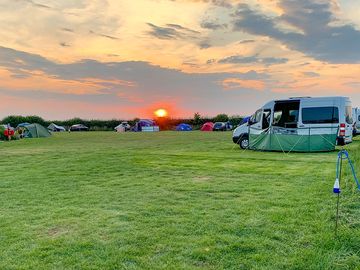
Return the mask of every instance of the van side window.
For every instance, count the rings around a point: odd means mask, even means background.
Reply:
[[[346,121],[348,124],[352,124],[353,123],[352,114],[352,107],[350,106],[346,106]]]
[[[288,128],[296,128],[297,126],[298,117],[299,113],[299,106],[300,102],[293,100],[295,101],[280,102],[276,103],[274,107],[274,111],[273,126],[276,126]]]
[[[335,123],[339,123],[339,111],[337,107],[313,107],[309,108],[303,108],[302,111],[302,120],[303,124],[316,124]]]

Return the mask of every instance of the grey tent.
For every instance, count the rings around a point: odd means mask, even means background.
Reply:
[[[34,138],[47,137],[51,136],[51,134],[46,128],[39,124],[35,123],[33,124],[31,124],[24,127],[25,130],[25,134],[24,134],[26,138]]]
[[[57,125],[53,123],[52,123],[48,126],[48,130],[52,131],[53,132],[59,132],[66,131],[66,129],[62,126]]]

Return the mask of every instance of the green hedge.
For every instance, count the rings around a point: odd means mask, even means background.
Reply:
[[[48,121],[38,116],[28,116],[10,115],[1,120],[1,124],[9,124],[13,127],[17,127],[18,124],[26,122],[33,123],[38,123],[46,127],[51,123],[54,123],[58,125],[63,126],[67,129],[71,126],[75,124],[83,124],[93,131],[113,131],[116,126],[120,123],[125,120],[118,119],[104,120],[89,120],[78,118],[74,118],[67,120],[58,120]],[[220,114],[214,117],[203,117],[196,113],[193,118],[175,119],[167,118],[158,120],[157,123],[160,127],[161,130],[170,130],[175,129],[176,126],[181,123],[191,124],[195,130],[200,129],[203,124],[207,122],[228,121],[235,127],[242,121],[243,117],[239,116],[229,116],[225,114]],[[132,120],[128,120],[129,124],[132,126],[140,119],[136,118]]]

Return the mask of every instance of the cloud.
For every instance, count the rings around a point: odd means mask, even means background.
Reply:
[[[187,32],[189,32],[195,34],[200,34],[200,32],[198,31],[193,30],[182,26],[178,24],[167,24],[167,27],[173,28]]]
[[[151,35],[157,38],[162,39],[176,39],[180,37],[181,37],[181,33],[179,33],[176,29],[169,27],[163,27],[157,26],[151,23],[147,23],[151,28],[152,30],[148,32]]]
[[[267,66],[278,64],[283,64],[288,62],[288,58],[283,58],[267,57],[261,58],[255,55],[253,56],[249,56],[233,55],[235,56],[230,56],[219,60],[218,63],[223,64],[263,64]]]
[[[27,72],[31,75],[32,72],[41,72],[50,76],[66,80],[79,80],[87,78],[112,79],[120,79],[126,81],[136,81],[137,77],[148,82],[167,77],[170,74],[177,83],[181,83],[181,77],[185,82],[189,79],[204,78],[211,79],[227,78],[231,76],[243,79],[267,79],[268,75],[251,71],[244,73],[200,73],[188,74],[175,69],[163,68],[149,64],[151,63],[139,61],[113,62],[101,62],[94,60],[86,59],[72,63],[64,64],[51,61],[39,55],[24,52],[0,46],[0,66],[1,66],[12,72],[20,71]],[[168,84],[171,85],[171,80]]]
[[[69,28],[62,28],[61,30],[65,32],[75,33],[74,32],[74,30]]]
[[[166,24],[166,27],[163,27],[155,25],[151,23],[147,23],[147,25],[151,27],[151,31],[147,32],[151,35],[157,38],[162,39],[198,39],[198,35],[201,34],[200,32],[187,28],[177,24]]]
[[[180,107],[187,111],[199,111],[204,114],[215,114],[229,110],[230,103],[236,109],[237,100],[241,94],[237,91],[222,91],[230,88],[242,90],[241,93],[252,93],[252,88],[260,89],[260,83],[255,84],[254,81],[268,81],[270,77],[265,73],[259,73],[254,71],[242,72],[194,73],[187,73],[174,69],[159,67],[146,62],[137,61],[115,62],[103,62],[87,59],[71,63],[56,63],[36,54],[32,54],[8,48],[0,47],[0,74],[2,81],[0,92],[10,95],[20,95],[29,99],[50,98],[62,100],[65,108],[68,101],[76,101],[81,100],[88,103],[107,104],[122,106],[133,106],[134,109],[158,102],[175,102]],[[132,111],[132,117],[137,115]],[[222,100],[220,105],[218,99]]]
[[[239,44],[244,44],[253,43],[256,41],[252,39],[246,39],[244,40],[239,41]]]
[[[201,22],[200,26],[205,29],[218,30],[224,29],[227,28],[228,25],[224,23],[222,24],[216,21],[205,20]]]
[[[318,77],[321,75],[319,73],[313,72],[303,72],[302,74],[307,77],[313,77],[311,78]]]
[[[106,1],[93,0],[89,1],[80,0],[74,1],[62,1],[26,0],[16,0],[12,1],[0,1],[0,16],[6,20],[1,25],[0,35],[4,41],[3,44],[7,46],[12,46],[41,53],[45,43],[49,56],[51,53],[52,58],[68,58],[85,51],[79,47],[88,41],[88,49],[98,42],[104,42],[99,39],[104,38],[113,40],[118,39],[117,34],[122,25],[121,17],[111,7]],[[63,41],[72,44],[74,48],[68,55],[61,55],[56,51],[59,45]],[[41,8],[35,5],[33,5],[39,3],[46,3],[49,8]],[[89,31],[92,31],[92,36],[89,37]],[[69,15],[69,13],[76,14],[76,16]]]
[[[19,2],[20,1],[25,2],[33,6],[34,7],[47,9],[51,9],[53,8],[47,5],[41,4],[31,0],[15,0]]]
[[[265,89],[265,84],[263,81],[253,80],[243,80],[236,78],[228,78],[224,80],[221,83],[224,89],[224,90],[228,91],[229,90],[238,90],[249,89],[253,90],[262,91]]]
[[[100,33],[97,33],[91,30],[90,29],[89,33],[95,35],[102,37],[103,37],[114,40],[118,40],[120,38],[113,36],[109,35]]]
[[[239,4],[236,11],[232,15],[234,19],[233,24],[234,31],[241,31],[256,35],[266,36],[280,41],[291,49],[301,52],[316,59],[332,63],[360,63],[360,55],[358,51],[360,47],[360,31],[350,24],[338,25],[333,23],[337,21],[332,12],[331,2],[307,0],[298,1],[292,0],[284,0],[279,2],[279,7],[281,7],[283,14],[277,17],[271,17],[260,13],[252,9],[246,4]],[[294,30],[284,29],[281,24],[291,26]]]
[[[211,4],[215,6],[221,7],[229,9],[233,7],[232,2],[231,0],[183,0],[181,1],[190,2],[195,2],[193,3],[200,2],[207,3]],[[174,2],[176,1],[179,2],[182,0],[170,0]]]
[[[212,46],[208,39],[201,36],[201,32],[184,27],[178,24],[168,24],[164,27],[155,25],[156,24],[148,23],[147,24],[152,29],[147,33],[159,39],[166,40],[186,40],[194,43],[198,45],[200,49],[206,49]]]
[[[59,45],[63,47],[69,47],[72,46],[67,43],[65,42],[60,42]]]
[[[353,81],[345,83],[344,84],[344,85],[353,89],[359,89],[360,87],[360,82],[358,81]]]
[[[204,40],[199,43],[199,47],[202,49],[206,49],[211,47],[210,41],[208,40]]]
[[[211,0],[211,3],[217,6],[223,7],[226,8],[231,8],[233,7],[231,3],[231,1],[227,0]]]

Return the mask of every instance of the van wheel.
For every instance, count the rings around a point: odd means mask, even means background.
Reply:
[[[249,138],[246,136],[245,136],[241,138],[239,142],[239,145],[241,149],[247,149],[249,146]]]

